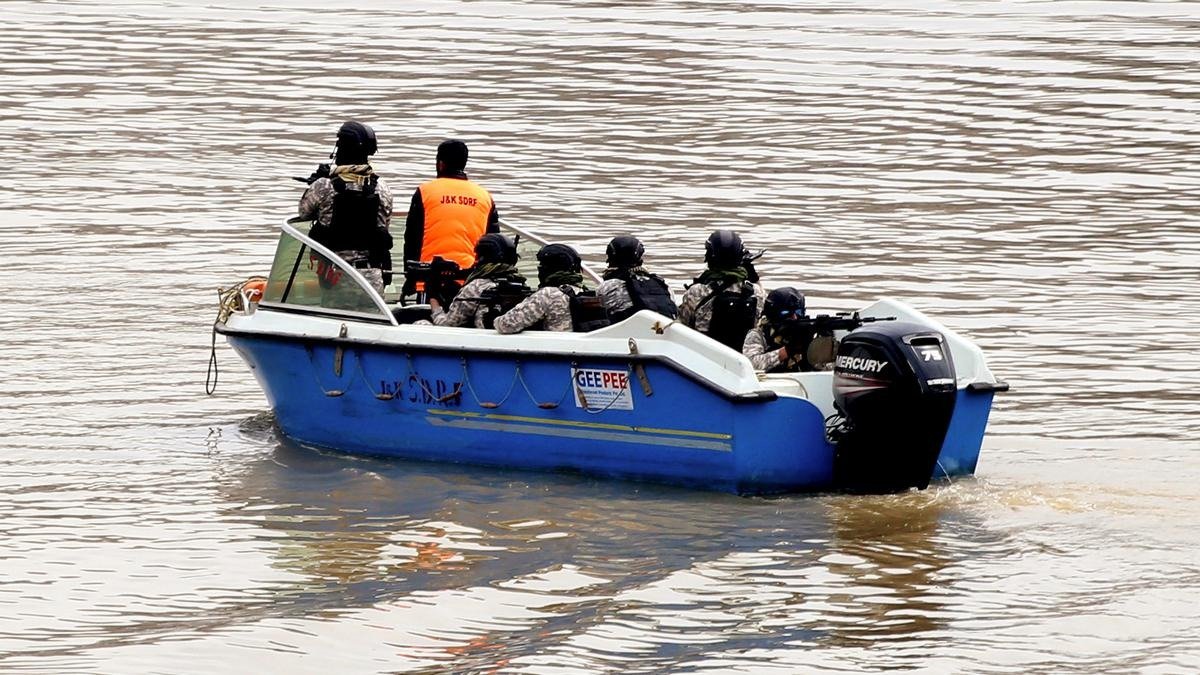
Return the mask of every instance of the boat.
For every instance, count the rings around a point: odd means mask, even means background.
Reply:
[[[990,372],[976,344],[900,300],[882,299],[858,310],[857,317],[880,320],[836,335],[839,344],[833,370],[772,374],[757,373],[744,355],[648,309],[618,323],[587,333],[529,331],[512,336],[481,329],[413,324],[428,306],[396,306],[374,290],[358,271],[307,235],[308,222],[284,222],[269,275],[257,285],[241,283],[230,293],[214,327],[246,363],[262,387],[282,435],[303,446],[346,453],[544,471],[569,471],[600,477],[661,483],[750,495],[832,491],[895,492],[975,472],[994,394],[1008,388]],[[535,253],[543,240],[506,222],[503,228],[517,239],[524,274],[535,279]],[[336,295],[327,288],[332,267],[340,277]]]

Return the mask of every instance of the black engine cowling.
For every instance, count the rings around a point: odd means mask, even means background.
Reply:
[[[953,413],[957,387],[950,351],[942,334],[921,325],[889,321],[854,330],[841,341],[835,361],[833,384],[835,405],[845,418],[841,426],[830,430],[831,441],[835,442],[834,482],[841,489],[856,492],[893,492],[915,487],[923,490],[929,483]]]

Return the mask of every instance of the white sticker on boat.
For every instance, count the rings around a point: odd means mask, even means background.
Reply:
[[[573,368],[572,372],[575,403],[577,407],[593,410],[609,410],[613,409],[630,410],[634,408],[629,379],[629,372],[622,370],[608,370]]]

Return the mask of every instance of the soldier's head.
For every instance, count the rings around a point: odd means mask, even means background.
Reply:
[[[518,253],[513,241],[501,233],[489,233],[483,235],[476,244],[475,248],[476,264],[499,263],[510,265],[515,265],[518,260]]]
[[[365,124],[354,120],[344,122],[337,133],[337,143],[335,153],[335,164],[342,165],[367,164],[369,156],[374,154],[377,150],[377,143],[375,134],[372,128]]]
[[[710,268],[719,269],[731,269],[737,267],[743,263],[747,257],[747,252],[739,235],[731,230],[716,230],[710,236],[706,242],[705,260]]]
[[[468,148],[465,142],[455,139],[448,139],[438,145],[436,157],[436,167],[438,176],[458,174],[464,170],[468,159]]]
[[[769,322],[776,324],[797,319],[805,314],[805,297],[798,289],[791,287],[782,287],[773,290],[768,295],[763,307],[763,314]]]
[[[607,257],[607,265],[611,268],[633,268],[643,264],[644,246],[636,237],[628,235],[621,235],[612,239],[608,245],[606,253]]]
[[[545,284],[547,280],[552,274],[560,272],[581,272],[581,259],[575,250],[568,245],[555,243],[544,246],[537,254],[538,266],[538,274],[540,283]]]

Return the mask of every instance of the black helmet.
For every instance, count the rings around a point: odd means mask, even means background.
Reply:
[[[795,317],[803,316],[805,312],[805,296],[797,289],[790,287],[782,287],[774,290],[769,293],[763,307],[763,314],[771,323],[777,323]]]
[[[477,242],[475,247],[476,263],[502,263],[510,265],[516,265],[518,258],[517,250],[512,240],[500,233],[489,233],[483,235]]]
[[[746,258],[746,250],[739,235],[731,230],[717,230],[712,233],[706,242],[706,248],[705,261],[711,266],[721,268],[730,268],[739,266]]]
[[[350,120],[343,123],[337,134],[336,160],[338,164],[353,164],[366,163],[367,157],[374,154],[377,150],[377,143],[375,134],[372,128],[358,121]]]
[[[446,170],[453,172],[463,171],[468,159],[468,148],[465,142],[455,139],[448,139],[439,144],[437,149],[436,160],[444,163]]]
[[[612,239],[608,245],[606,253],[608,266],[616,268],[621,267],[627,268],[641,266],[644,253],[644,246],[636,237],[629,235],[621,235]]]
[[[554,243],[546,245],[538,252],[537,257],[539,264],[539,270],[543,270],[547,273],[566,271],[581,271],[581,259],[574,249],[567,245]]]

